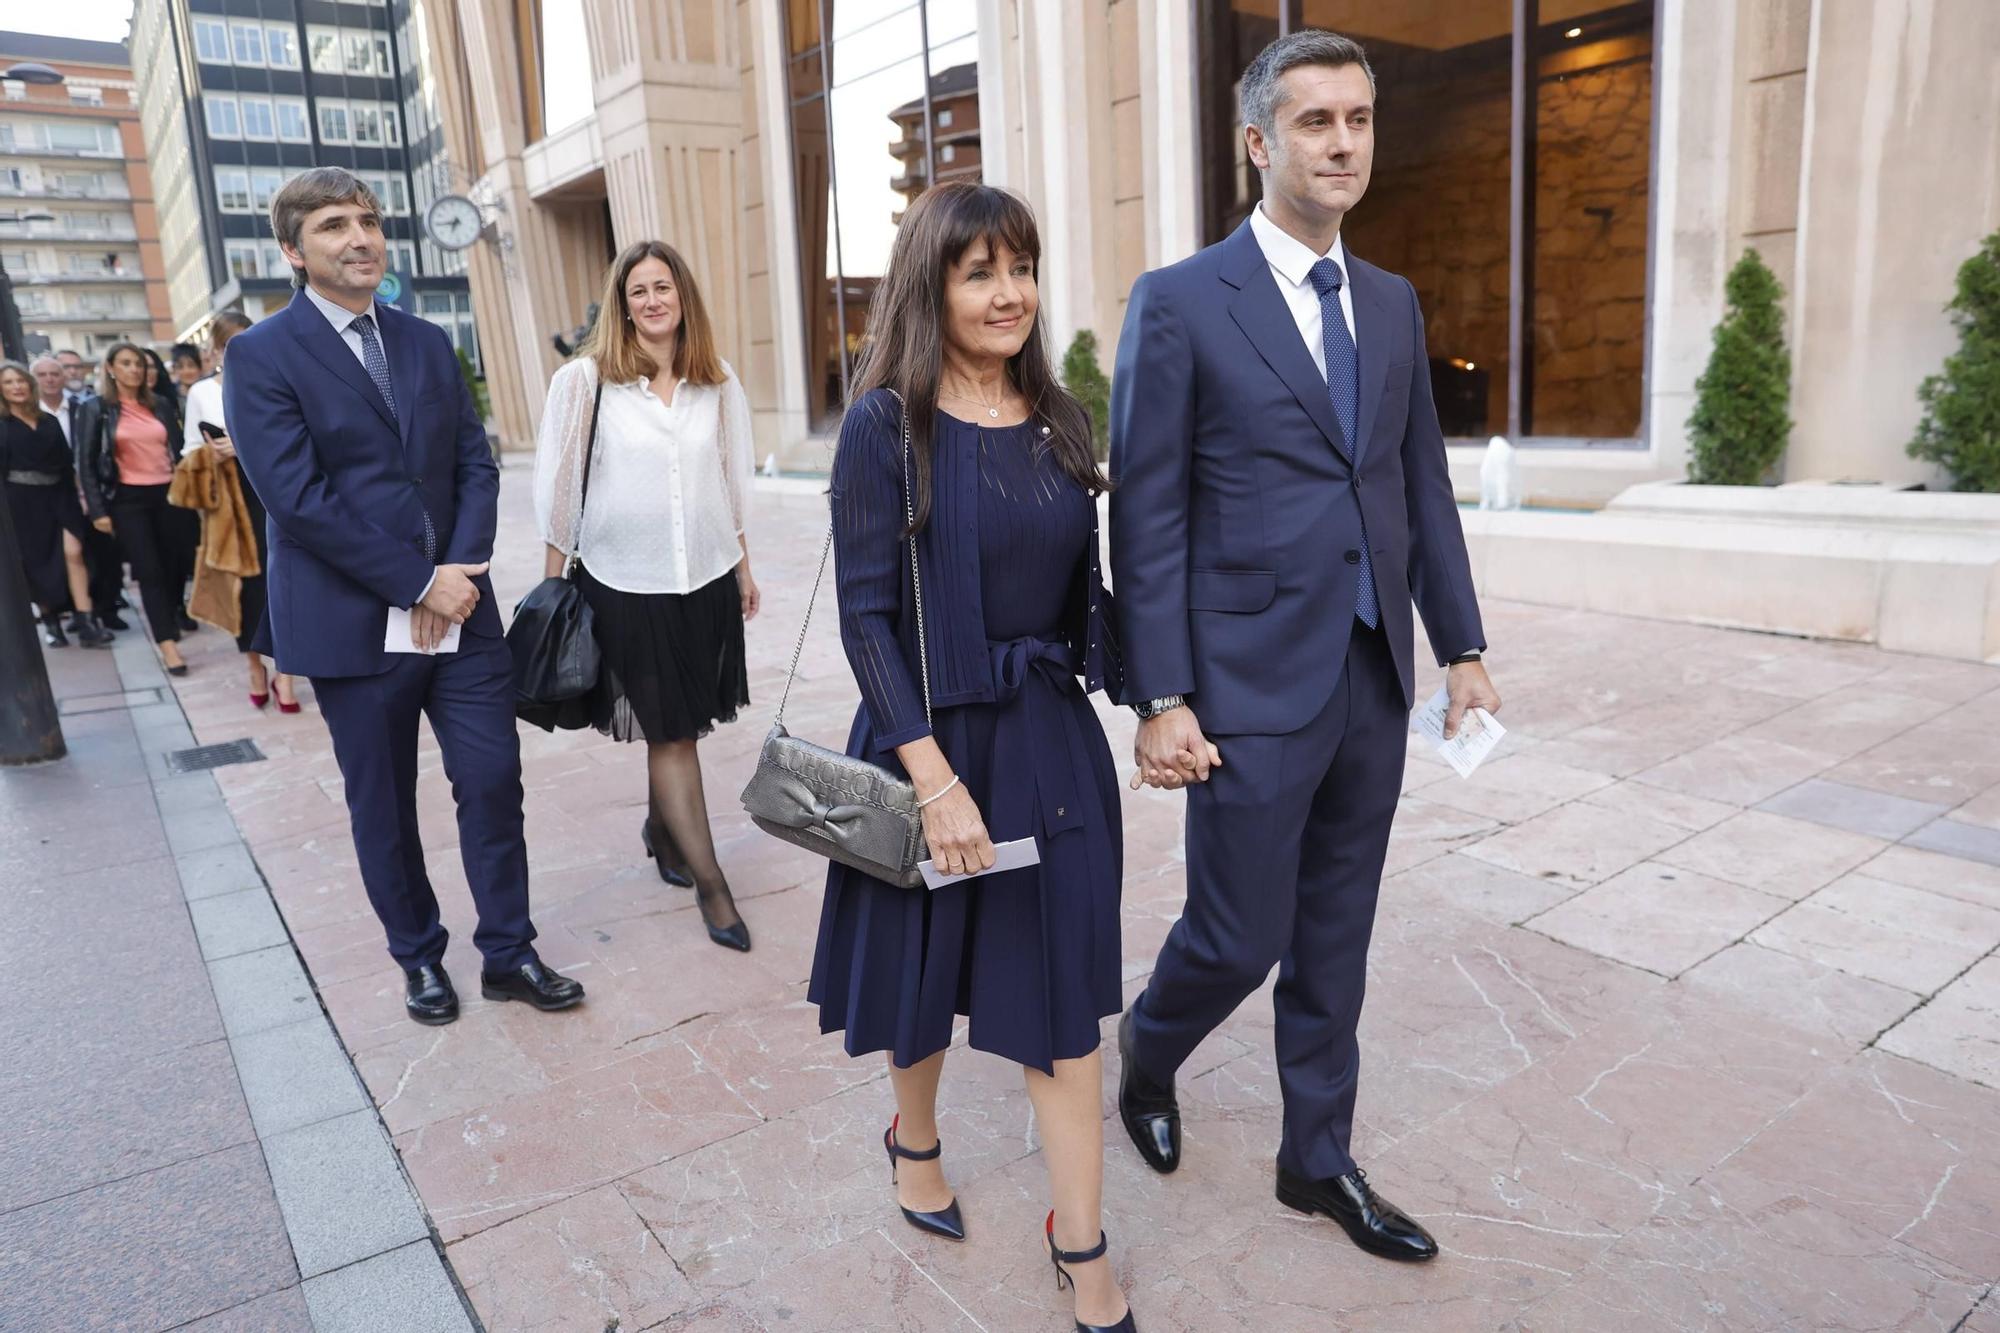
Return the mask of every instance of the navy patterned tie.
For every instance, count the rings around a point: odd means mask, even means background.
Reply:
[[[396,404],[385,354],[378,336],[372,314],[364,314],[354,317],[349,326],[357,331],[363,343],[363,364],[389,410],[392,420],[399,421]],[[423,507],[424,539],[426,558],[436,561],[437,549],[435,529],[427,507]]]
[[[1358,436],[1358,353],[1340,304],[1339,293],[1343,283],[1342,270],[1334,260],[1323,257],[1314,264],[1308,275],[1321,300],[1322,335],[1327,385],[1336,419],[1349,446],[1357,473],[1363,445]],[[1379,608],[1364,517],[1361,544],[1355,614],[1369,628],[1379,625]]]

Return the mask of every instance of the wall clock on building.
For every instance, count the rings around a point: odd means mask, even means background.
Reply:
[[[478,205],[463,195],[445,195],[432,202],[425,216],[426,229],[433,241],[447,250],[458,251],[469,247],[477,240],[483,228],[483,221]]]

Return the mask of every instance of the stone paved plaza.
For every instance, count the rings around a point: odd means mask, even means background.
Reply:
[[[2000,669],[1785,638],[1499,603],[1485,608],[1509,740],[1470,782],[1413,749],[1370,962],[1356,1154],[1379,1187],[1436,1231],[1446,1253],[1419,1270],[1372,1260],[1270,1197],[1278,1114],[1268,994],[1247,1002],[1181,1072],[1187,1161],[1170,1179],[1145,1170],[1114,1118],[1115,1051],[1107,1061],[1107,1230],[1142,1329],[1215,1333],[1337,1330],[2000,1329],[2000,717]],[[641,853],[643,756],[592,734],[524,732],[529,837],[542,956],[590,987],[586,1008],[554,1016],[482,1002],[448,788],[427,735],[421,805],[429,867],[455,935],[448,963],[467,1001],[455,1026],[415,1027],[359,883],[339,778],[318,715],[252,714],[229,643],[207,630],[188,644],[193,673],[175,684],[198,741],[254,737],[270,761],[219,770],[223,793],[479,1317],[496,1331],[1063,1330],[1069,1327],[1039,1242],[1047,1185],[1019,1072],[965,1051],[946,1067],[941,1134],[972,1237],[958,1247],[921,1237],[898,1218],[879,1141],[892,1104],[880,1059],[848,1060],[804,999],[820,900],[820,864],[757,833],[736,804],[772,712],[818,550],[825,502],[797,486],[760,490],[753,535],[766,612],[751,628],[753,710],[703,745],[718,845],[757,943],[747,957],[708,944],[690,894],[662,885]],[[1137,992],[1182,902],[1181,795],[1127,793],[1124,979]],[[791,717],[794,731],[837,744],[856,698],[830,615],[815,624]],[[523,466],[506,469],[497,586],[509,606],[540,574]],[[1134,724],[1103,707],[1122,770]]]

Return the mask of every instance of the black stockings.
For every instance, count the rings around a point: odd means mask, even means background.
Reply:
[[[725,928],[740,921],[729,886],[715,855],[696,743],[692,740],[648,745],[649,796],[652,818],[667,833],[667,842],[656,848],[664,863],[683,866],[694,881],[703,918],[708,925]]]

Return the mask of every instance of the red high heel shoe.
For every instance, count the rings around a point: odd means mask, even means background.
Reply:
[[[268,706],[271,697],[268,692],[260,693],[252,691],[248,696],[253,708],[261,711]]]
[[[301,713],[302,706],[296,701],[287,703],[281,699],[277,705],[280,713],[289,715]]]

